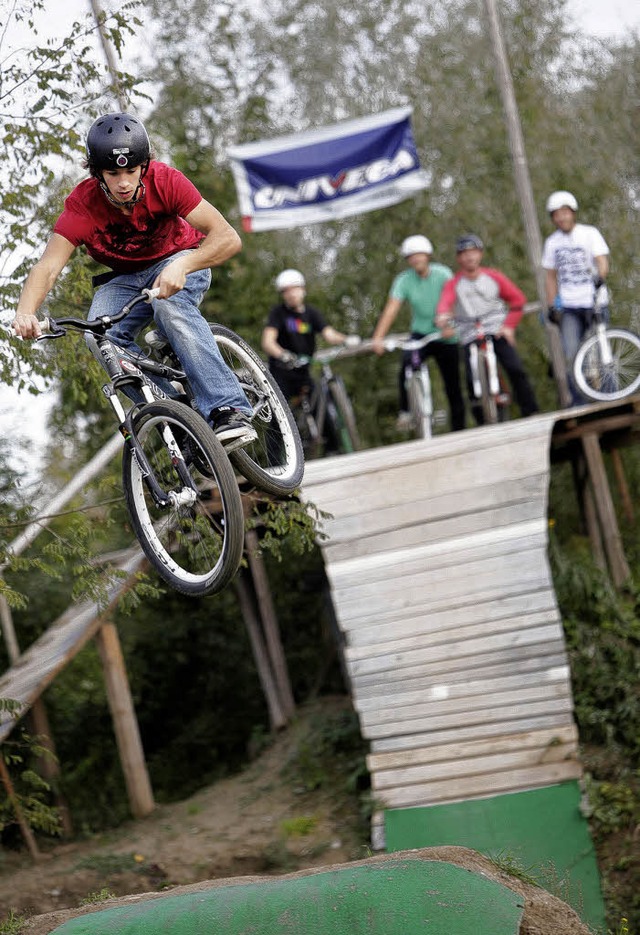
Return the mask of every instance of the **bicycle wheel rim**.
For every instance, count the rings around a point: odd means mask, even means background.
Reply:
[[[613,401],[624,398],[640,391],[640,338],[632,332],[625,329],[612,328],[605,331],[611,354],[611,364],[604,364],[602,360],[601,346],[598,334],[593,334],[586,339],[579,348],[574,360],[573,371],[575,384],[584,397],[600,402]]]
[[[291,493],[300,486],[304,471],[304,460],[298,427],[288,405],[275,381],[255,352],[238,335],[223,326],[215,325],[210,326],[221,354],[226,364],[236,375],[253,409],[252,424],[257,433],[257,439],[246,446],[232,452],[230,456],[233,463],[246,479],[265,491],[275,493]]]
[[[242,506],[233,471],[224,451],[211,430],[198,415],[177,403],[164,402],[146,405],[134,416],[133,429],[159,485],[175,502],[159,507],[151,494],[138,460],[127,447],[123,457],[123,485],[127,507],[137,537],[147,557],[160,576],[176,590],[196,597],[222,590],[235,574],[242,556],[244,525]],[[163,436],[168,427],[186,458],[182,463],[172,455]]]

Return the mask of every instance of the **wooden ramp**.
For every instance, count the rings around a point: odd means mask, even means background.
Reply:
[[[303,497],[333,515],[323,523],[328,539],[322,545],[339,626],[344,636],[346,664],[363,735],[370,743],[369,765],[374,796],[387,809],[437,805],[543,787],[580,777],[568,663],[547,555],[547,501],[550,436],[558,414],[546,415],[309,463],[305,475]]]

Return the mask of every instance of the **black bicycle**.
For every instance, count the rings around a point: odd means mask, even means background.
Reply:
[[[43,339],[62,338],[69,329],[85,334],[92,351],[110,379],[102,388],[114,411],[124,442],[122,473],[125,501],[136,536],[148,560],[165,581],[182,593],[197,596],[214,593],[225,587],[236,573],[242,556],[244,537],[244,515],[238,482],[229,457],[206,420],[189,405],[190,391],[184,371],[145,357],[135,358],[106,338],[106,331],[129,314],[138,303],[151,301],[157,293],[145,289],[114,315],[100,317],[92,321],[74,318],[47,318],[43,323]],[[235,335],[246,373],[256,373],[253,421],[282,426],[276,433],[277,450],[266,465],[257,463],[247,451],[242,462],[251,467],[244,472],[273,485],[273,476],[284,477],[287,486],[303,473],[301,448],[293,421],[283,400],[261,376],[265,369],[248,363],[256,355]],[[154,382],[153,376],[182,384],[183,400],[171,399]],[[118,393],[126,387],[141,399],[126,411]],[[231,455],[237,463],[241,454],[239,449]],[[285,462],[296,457],[296,465]]]
[[[291,406],[302,441],[305,457],[312,459],[333,451],[339,454],[351,453],[360,449],[361,444],[352,404],[342,378],[331,369],[331,362],[336,358],[359,352],[360,346],[339,345],[321,350],[312,356],[301,355],[296,357],[287,364],[292,370],[315,362],[321,364],[320,377],[311,387],[304,387],[300,394],[291,399]]]

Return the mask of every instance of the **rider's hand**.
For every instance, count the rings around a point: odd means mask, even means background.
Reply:
[[[277,359],[281,364],[286,365],[292,364],[296,360],[296,355],[291,352],[287,350],[283,349]]]
[[[373,352],[379,356],[383,355],[386,349],[383,338],[373,337],[371,345]]]
[[[549,321],[558,326],[560,325],[562,314],[562,310],[555,305],[549,305],[547,312],[547,316]]]
[[[168,298],[183,289],[186,282],[186,272],[182,262],[182,258],[178,258],[164,267],[154,281],[152,288],[158,290],[158,298]]]
[[[31,314],[17,314],[11,326],[17,335],[24,339],[32,339],[39,338],[42,334],[41,326],[36,316]]]
[[[596,291],[602,287],[604,284],[605,286],[605,281],[600,275],[596,275],[594,278],[593,282],[594,288]]]
[[[348,348],[352,348],[356,347],[360,345],[362,340],[360,336],[355,334],[346,336],[344,342],[344,346]]]
[[[456,332],[456,328],[454,319],[447,317],[439,316],[436,320],[436,325],[441,332],[443,338],[450,338],[455,336]]]

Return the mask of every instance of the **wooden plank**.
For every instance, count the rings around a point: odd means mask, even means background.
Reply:
[[[446,644],[438,647],[421,647],[401,653],[391,652],[357,660],[350,669],[351,679],[359,685],[371,684],[374,680],[371,676],[376,676],[379,681],[384,682],[389,672],[394,673],[398,680],[403,681],[403,667],[416,671],[417,666],[422,666],[422,677],[428,676],[430,672],[440,674],[440,668],[430,669],[434,664],[446,662],[444,671],[471,671],[476,654],[481,655],[488,651],[502,652],[513,658],[521,647],[544,647],[547,639],[556,642],[562,640],[562,632],[556,624],[547,627],[535,628],[530,631],[510,632],[497,638],[480,638],[469,645],[464,640],[457,644],[455,655],[451,658],[448,653]],[[363,674],[371,677],[361,682]]]
[[[546,521],[535,519],[528,522],[479,531],[471,535],[433,543],[421,543],[408,548],[400,548],[388,553],[376,553],[331,563],[331,582],[336,589],[347,586],[357,579],[363,585],[372,580],[380,583],[381,572],[385,574],[387,583],[395,575],[396,569],[404,577],[421,570],[427,563],[431,567],[441,567],[453,566],[458,570],[466,567],[468,563],[490,557],[495,559],[518,552],[546,549],[548,541]]]
[[[534,768],[542,764],[563,763],[577,760],[577,743],[571,742],[548,745],[544,747],[523,748],[519,747],[493,754],[437,762],[381,772],[375,772],[371,775],[373,792],[377,793],[391,788],[395,789],[404,786],[432,783],[454,777],[456,782],[466,777],[489,775],[506,770]]]
[[[526,440],[531,448],[542,449],[541,456],[546,463],[551,434],[558,414],[540,414],[524,420],[517,420],[499,425],[470,429],[460,433],[451,433],[420,441],[411,441],[360,452],[354,454],[310,462],[306,465],[303,492],[346,478],[360,476],[366,473],[377,474],[384,471],[390,465],[422,464],[426,461],[436,461],[460,454],[468,454],[471,437],[474,457],[479,457],[481,453],[488,449],[493,451],[502,446],[508,447],[514,442]]]
[[[533,789],[581,778],[582,771],[578,760],[570,760],[566,762],[547,764],[520,769],[507,770],[486,775],[465,777],[460,779],[454,777],[437,782],[403,786],[385,790],[384,794],[378,797],[381,803],[387,808],[426,806],[493,796],[504,793]]]
[[[415,716],[407,716],[405,711],[400,711],[395,719],[381,720],[371,716],[359,719],[364,739],[378,739],[436,731],[464,726],[470,739],[474,736],[472,729],[474,725],[493,724],[494,734],[503,733],[508,729],[506,725],[513,719],[528,719],[538,715],[567,713],[573,711],[572,699],[568,696],[555,694],[540,701],[535,698],[525,698],[518,703],[512,699],[501,706],[462,708],[428,714],[416,712]]]
[[[465,699],[466,704],[474,696],[485,696],[492,699],[499,697],[501,693],[521,689],[521,696],[526,690],[537,688],[545,692],[545,686],[563,683],[567,693],[570,693],[569,672],[568,664],[544,670],[528,673],[511,674],[492,679],[474,679],[470,678],[466,681],[448,681],[440,679],[433,679],[428,687],[416,689],[407,689],[402,682],[391,687],[385,682],[379,693],[362,693],[354,690],[354,703],[357,710],[363,717],[366,712],[379,710],[382,706],[396,711],[400,706],[412,706],[431,705],[439,710],[442,703],[456,699]]]
[[[358,693],[377,693],[383,690],[383,686],[392,686],[397,683],[418,689],[423,687],[433,678],[446,676],[450,681],[466,681],[469,677],[486,678],[498,677],[506,673],[521,673],[539,671],[547,667],[567,665],[567,656],[563,642],[559,640],[549,644],[535,644],[513,653],[503,651],[485,654],[479,657],[472,656],[464,667],[460,667],[458,659],[451,661],[446,659],[434,665],[426,664],[387,670],[383,681],[378,674],[357,678],[356,682]]]
[[[463,590],[465,603],[483,602],[519,593],[552,586],[550,571],[541,565],[540,553],[513,554],[499,558],[490,557],[469,564],[464,571],[469,575],[462,590],[459,573],[453,567],[450,574],[437,566],[409,576],[398,576],[389,587],[384,588],[373,582],[341,589],[331,588],[340,612],[340,619],[344,626],[352,618],[370,617],[374,619],[381,615],[415,606],[417,594],[429,594],[428,603],[434,610],[443,608],[460,600],[460,595]]]
[[[544,749],[550,745],[577,743],[578,735],[576,725],[506,734],[462,742],[452,742],[413,749],[367,755],[368,770],[382,776],[385,772],[425,764],[462,759],[478,756],[510,752],[515,749]]]
[[[505,734],[525,734],[530,731],[548,729],[559,729],[573,725],[571,714],[571,704],[549,706],[546,712],[530,712],[529,716],[508,718],[499,723],[489,720],[484,723],[476,722],[469,724],[458,721],[451,726],[427,731],[418,727],[415,732],[370,738],[370,749],[372,754],[380,754],[401,751],[421,750],[445,744],[466,742],[491,737],[499,737]]]
[[[474,511],[458,512],[439,516],[434,513],[433,501],[421,501],[403,511],[396,509],[369,512],[363,503],[363,511],[349,520],[337,519],[330,523],[331,540],[322,547],[326,560],[331,563],[367,554],[389,551],[419,543],[438,541],[469,535],[482,529],[498,527],[539,518],[543,512],[544,494],[548,481],[547,476],[537,475],[524,491],[522,483],[515,484],[518,500],[502,502],[503,491],[497,492],[494,486],[482,488],[490,503],[484,504],[476,495]]]
[[[507,593],[496,598],[495,595],[484,601],[468,600],[463,593],[442,607],[431,601],[430,596],[415,595],[415,604],[410,606],[408,615],[388,614],[376,614],[374,618],[350,618],[345,629],[349,636],[350,644],[356,645],[361,633],[365,642],[378,633],[378,642],[386,642],[394,634],[405,634],[407,638],[414,633],[418,634],[427,629],[435,631],[448,629],[473,623],[488,622],[521,616],[524,601],[527,613],[547,612],[556,615],[551,619],[557,619],[559,614],[555,595],[551,588]]]
[[[534,628],[554,626],[560,631],[560,624],[556,613],[552,610],[524,615],[519,618],[515,616],[500,617],[492,620],[481,619],[455,626],[455,612],[447,616],[441,615],[438,620],[439,626],[425,627],[421,631],[416,627],[414,618],[404,621],[398,621],[392,630],[389,626],[347,631],[349,636],[348,659],[355,661],[361,658],[371,658],[378,655],[400,654],[430,647],[442,647],[441,653],[446,651],[443,647],[452,646],[452,655],[469,655],[465,644],[471,639],[486,639],[502,636],[502,640],[494,641],[494,646],[509,645],[508,635],[512,634],[515,640],[520,635],[525,637],[526,643],[530,642],[530,636],[527,631]],[[473,651],[482,651],[476,644]],[[454,648],[461,644],[460,653]]]

